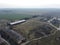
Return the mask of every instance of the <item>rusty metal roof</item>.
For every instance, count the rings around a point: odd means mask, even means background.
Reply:
[[[0,43],[4,42],[2,38],[1,39],[1,34],[0,36]]]
[[[1,31],[7,33],[3,35],[10,35],[8,36],[17,42],[24,40],[26,39],[22,36],[22,35],[18,33],[13,30],[3,30]]]

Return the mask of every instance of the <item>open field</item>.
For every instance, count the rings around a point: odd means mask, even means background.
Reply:
[[[30,39],[38,38],[42,36],[44,36],[39,32],[43,32],[47,34],[48,36],[48,33],[52,33],[53,32],[51,31],[56,29],[52,27],[48,24],[45,23],[47,22],[43,22],[39,21],[35,18],[36,19],[31,19],[27,21],[24,23],[17,25],[13,26],[12,28],[17,32],[21,34],[25,37],[26,37],[27,40],[32,40]]]

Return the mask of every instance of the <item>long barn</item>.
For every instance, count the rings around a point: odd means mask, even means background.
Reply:
[[[0,45],[10,45],[10,43],[8,43],[5,39],[4,40],[1,36],[0,34]]]
[[[9,23],[9,25],[14,25],[25,22],[27,20],[20,20],[18,21],[17,21]]]
[[[7,40],[8,39],[9,41],[9,39],[18,44],[19,44],[25,41],[25,38],[20,34],[12,30],[1,30],[0,32],[3,38],[5,38]]]

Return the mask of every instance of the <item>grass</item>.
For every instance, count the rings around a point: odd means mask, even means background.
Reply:
[[[45,31],[50,32],[53,30],[54,30],[54,28],[47,24],[47,23],[39,21],[35,19],[31,19],[29,20],[24,23],[14,26],[13,25],[13,29],[19,33],[20,33],[26,37],[27,39],[31,39],[30,40],[41,36],[40,32],[44,31],[47,32]],[[45,29],[44,27],[45,25]],[[49,30],[49,28],[50,28],[50,29]],[[48,29],[48,30],[47,31],[47,29]],[[38,33],[39,33],[39,34],[38,35]]]
[[[58,31],[53,35],[45,38],[43,38],[39,40],[33,41],[26,45],[60,45],[60,39],[58,40],[57,41],[57,37],[60,37],[60,30]]]
[[[57,31],[55,34],[49,37],[41,39],[40,42],[41,45],[60,45],[60,42],[59,44],[60,41],[58,41],[55,39],[60,36],[59,33],[60,35],[60,31]]]

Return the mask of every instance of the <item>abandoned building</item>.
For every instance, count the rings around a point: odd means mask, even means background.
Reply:
[[[2,38],[3,38],[12,45],[18,45],[26,41],[26,39],[20,34],[11,29],[12,26],[25,22],[27,20],[21,20],[19,21],[8,23],[6,27],[5,28],[7,29],[1,29],[0,32]]]
[[[10,41],[15,42],[17,44],[19,44],[26,41],[26,40],[23,36],[12,30],[0,30],[0,32],[3,38]]]
[[[10,43],[8,43],[5,39],[4,40],[1,36],[0,34],[0,45],[10,45]]]
[[[26,22],[25,21],[27,20],[22,20],[18,21],[7,23],[7,25],[11,30],[15,24],[16,25]]]
[[[21,21],[17,21],[9,23],[9,25],[14,25],[22,23],[26,21],[27,20],[19,20]]]

